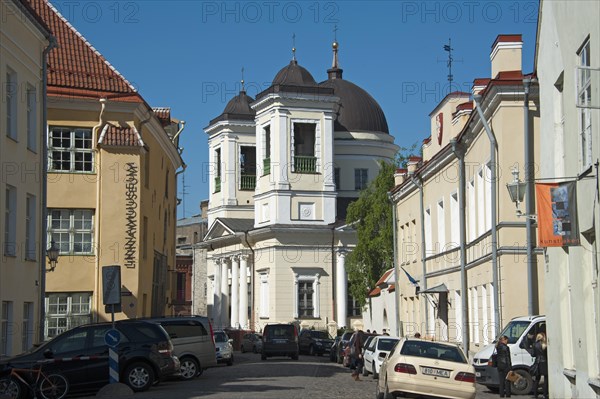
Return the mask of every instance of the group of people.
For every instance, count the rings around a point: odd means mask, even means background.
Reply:
[[[541,332],[535,336],[535,343],[528,349],[535,359],[534,363],[529,370],[534,381],[533,388],[533,394],[536,399],[539,397],[539,391],[540,381],[542,381],[542,390],[544,399],[548,399],[548,376],[547,353],[547,342],[545,333]],[[507,378],[512,369],[511,354],[507,336],[502,336],[498,341],[495,351],[496,358],[495,363],[497,368],[499,381],[499,393],[500,397],[511,397],[511,382]]]

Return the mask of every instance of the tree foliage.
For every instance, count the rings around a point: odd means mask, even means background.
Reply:
[[[385,271],[393,267],[393,221],[392,204],[387,195],[394,187],[394,175],[396,167],[405,167],[408,157],[416,151],[417,143],[408,148],[401,148],[397,155],[395,164],[381,161],[379,175],[360,194],[358,199],[350,204],[347,211],[346,223],[353,224],[357,232],[358,242],[356,246],[347,258],[346,265],[350,293],[362,307],[365,303],[368,292],[375,287],[375,284]]]

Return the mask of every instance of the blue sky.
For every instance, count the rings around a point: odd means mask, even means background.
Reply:
[[[97,50],[136,87],[150,105],[172,107],[172,117],[187,121],[180,143],[184,148],[183,157],[188,167],[185,174],[186,196],[182,195],[181,176],[178,185],[179,197],[185,200],[185,216],[180,204],[178,217],[189,216],[199,213],[199,201],[208,198],[207,164],[208,160],[207,137],[203,130],[211,119],[219,115],[227,103],[240,90],[241,68],[244,67],[247,92],[253,97],[268,86],[275,74],[291,60],[292,37],[295,33],[298,63],[308,69],[317,81],[324,81],[332,60],[331,45],[336,24],[340,65],[344,70],[344,77],[365,89],[378,101],[386,115],[390,131],[398,145],[407,147],[429,136],[429,113],[448,92],[445,44],[452,38],[454,89],[469,91],[474,78],[490,77],[490,48],[498,34],[523,34],[523,71],[532,72],[535,46],[538,1],[338,1],[177,1],[155,0],[127,1],[50,1]]]

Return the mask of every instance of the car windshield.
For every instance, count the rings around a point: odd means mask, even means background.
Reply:
[[[311,335],[313,338],[322,339],[329,339],[329,335],[327,332],[321,331],[311,331]]]
[[[517,342],[517,341],[522,335],[531,323],[528,321],[510,321],[506,326],[500,334],[499,336],[504,336],[504,335],[508,337],[508,343],[513,344]],[[493,341],[497,343],[497,339]]]
[[[462,352],[456,347],[433,342],[423,341],[406,341],[402,347],[400,353],[402,355],[435,359],[461,363],[468,363]]]
[[[382,338],[378,340],[377,349],[381,351],[390,351],[398,339],[388,338]]]
[[[215,340],[215,342],[227,342],[228,340],[228,339],[227,335],[223,332],[217,332],[214,334]]]

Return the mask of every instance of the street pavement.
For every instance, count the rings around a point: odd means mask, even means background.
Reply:
[[[135,394],[133,399],[184,399],[207,398],[248,399],[264,399],[268,398],[289,399],[335,399],[339,398],[352,399],[375,399],[375,383],[372,377],[360,377],[361,381],[355,381],[351,378],[349,369],[330,361],[327,355],[321,357],[303,356],[297,361],[281,357],[270,358],[263,362],[258,354],[236,352],[233,366],[224,365],[206,370],[200,377],[190,381],[171,380],[162,382],[152,387],[149,391]],[[497,398],[498,396],[478,386],[477,399]]]

